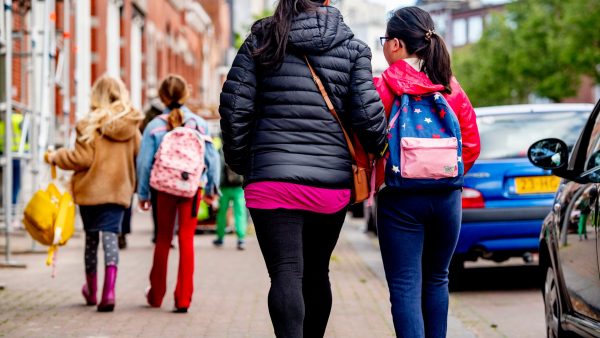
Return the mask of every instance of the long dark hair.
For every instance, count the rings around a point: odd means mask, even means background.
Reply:
[[[291,28],[293,18],[298,14],[316,9],[319,5],[324,3],[324,0],[280,0],[271,19],[265,21],[262,33],[262,45],[254,51],[253,55],[258,63],[266,68],[277,67],[281,65],[286,54],[288,38]]]
[[[408,54],[414,54],[424,62],[421,71],[425,72],[433,83],[443,85],[448,93],[452,92],[450,84],[452,77],[451,62],[449,53],[442,37],[438,35],[435,31],[434,23],[429,13],[417,7],[407,7],[396,10],[388,22],[387,29],[388,37],[395,38],[403,41],[406,47]]]

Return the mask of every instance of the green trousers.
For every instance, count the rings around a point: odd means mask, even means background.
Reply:
[[[224,238],[227,225],[227,212],[232,201],[233,203],[233,210],[236,233],[239,240],[243,240],[246,236],[247,224],[247,216],[243,187],[222,187],[221,189],[222,195],[219,201],[219,208],[217,216],[217,238],[222,239]]]

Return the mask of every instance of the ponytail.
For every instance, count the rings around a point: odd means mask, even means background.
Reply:
[[[432,82],[436,84],[441,84],[444,86],[447,93],[451,93],[451,81],[452,77],[451,62],[450,56],[446,46],[441,36],[440,36],[434,32],[429,40],[429,46],[424,51],[422,59],[424,63],[424,70]]]
[[[266,68],[279,68],[283,62],[287,49],[288,39],[291,28],[293,18],[300,13],[306,12],[312,10],[316,10],[317,6],[323,3],[323,0],[280,0],[272,17],[266,22],[262,29],[261,36],[263,37],[262,46],[257,49],[253,54],[259,64]]]
[[[183,125],[184,121],[184,112],[179,108],[175,108],[177,109],[172,109],[169,114],[167,121],[168,121],[168,130],[172,130]]]
[[[183,125],[185,114],[181,108],[189,96],[188,84],[186,82],[180,75],[168,75],[162,82],[159,89],[159,96],[161,100],[170,111],[167,121],[169,130],[172,130]]]
[[[425,72],[431,81],[435,84],[443,85],[446,93],[451,93],[451,85],[452,73],[450,56],[444,41],[442,37],[435,32],[434,23],[429,13],[417,7],[405,7],[394,12],[387,25],[387,33],[389,37],[396,38],[403,41],[406,47],[408,54],[415,54],[423,63],[421,71]]]

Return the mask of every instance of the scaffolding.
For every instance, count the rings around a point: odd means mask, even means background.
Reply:
[[[56,115],[56,93],[59,89],[63,104],[61,108],[64,119],[63,139],[68,141],[70,129],[69,118],[71,101],[69,84],[70,72],[70,27],[72,0],[63,0],[63,18],[57,18],[56,0],[4,0],[3,12],[0,18],[0,58],[4,61],[2,78],[3,88],[0,109],[4,122],[4,150],[0,157],[0,166],[3,172],[3,193],[0,223],[5,240],[4,259],[0,266],[9,267],[24,267],[11,259],[11,235],[22,212],[22,201],[28,200],[32,193],[40,188],[41,177],[48,169],[43,163],[44,152],[55,144],[57,126]],[[12,203],[13,185],[13,160],[21,161],[21,181],[28,184],[28,189],[22,189],[16,204]],[[14,150],[12,114],[22,113],[21,137],[18,143],[18,149]],[[20,101],[15,100],[13,78],[19,76],[21,86],[19,97]],[[57,31],[57,20],[62,20],[62,30]],[[13,60],[19,60],[20,69],[15,69]],[[15,27],[14,20],[16,16],[19,20],[19,27]],[[14,44],[19,42],[20,50],[15,51]],[[35,241],[32,240],[32,248],[35,252]],[[27,152],[26,144],[30,144]]]

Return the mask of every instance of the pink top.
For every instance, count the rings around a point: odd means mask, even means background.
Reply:
[[[246,204],[248,208],[259,209],[280,209],[303,210],[326,214],[332,214],[341,210],[350,203],[351,192],[350,189],[336,189],[320,188],[298,184],[284,182],[264,181],[249,184],[245,189],[245,194]]]

